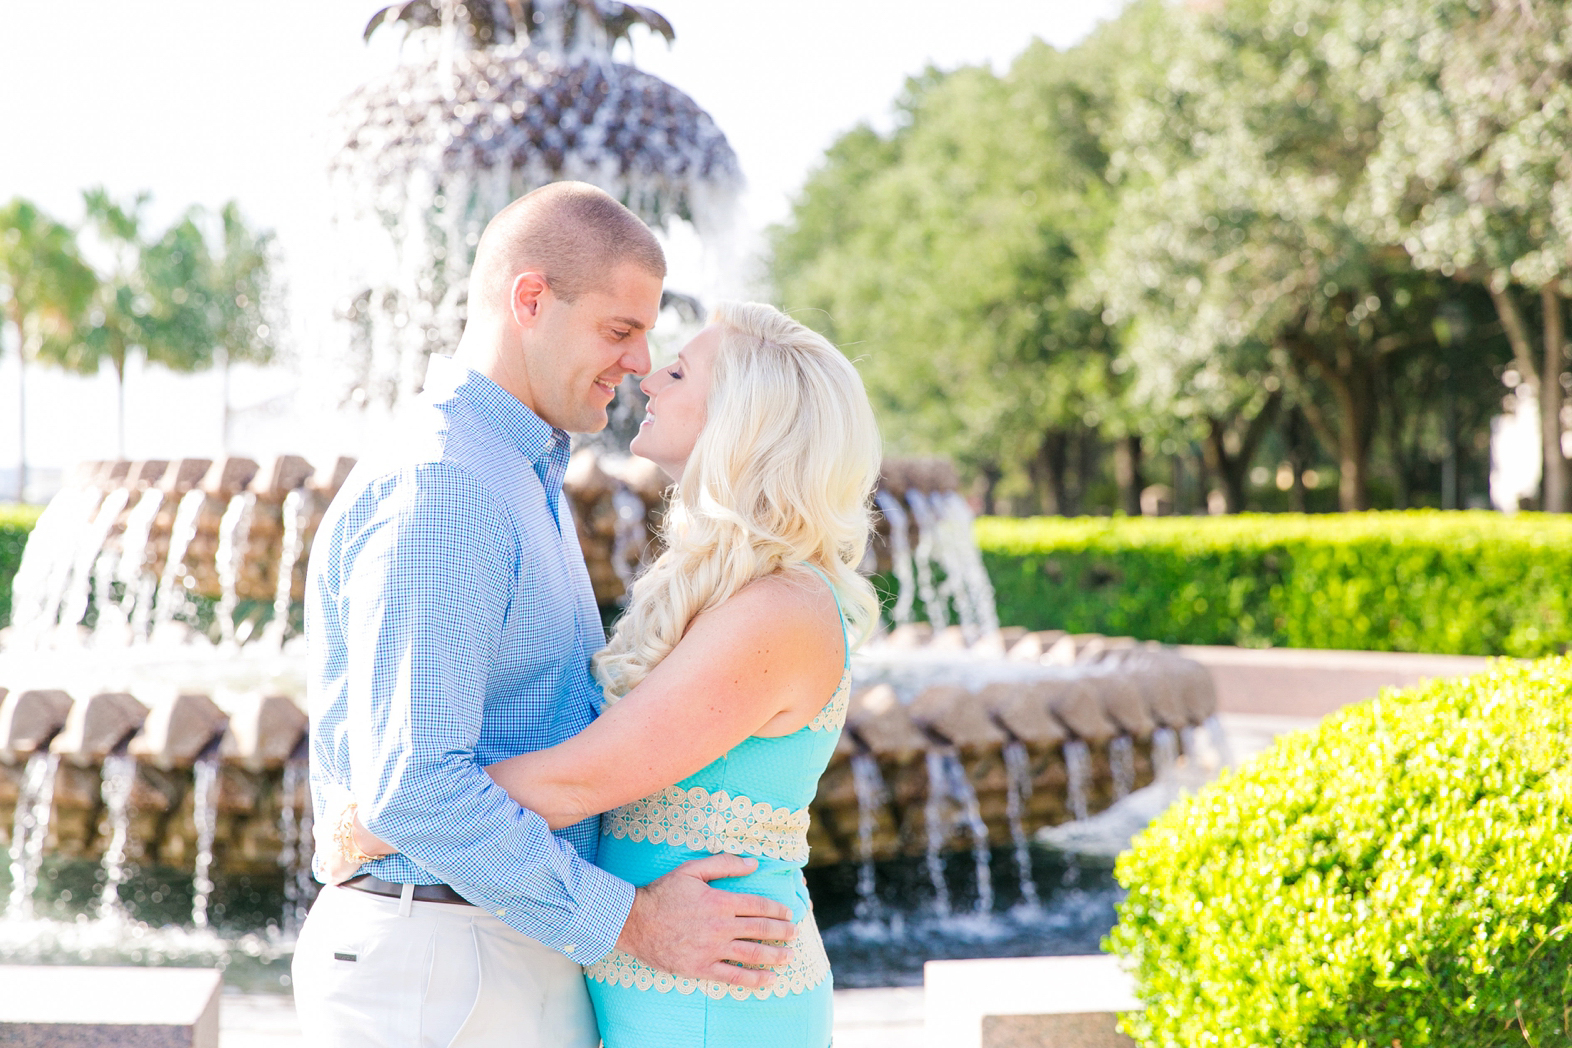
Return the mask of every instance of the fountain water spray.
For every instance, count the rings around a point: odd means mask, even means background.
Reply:
[[[52,814],[54,787],[59,764],[58,755],[40,751],[30,755],[24,769],[22,784],[15,811],[10,851],[10,871],[12,886],[7,912],[9,918],[27,920],[34,916],[33,894],[37,884]]]
[[[62,634],[66,634],[86,617],[92,592],[93,574],[106,541],[127,504],[131,492],[124,488],[118,488],[106,494],[88,527],[80,533],[68,577],[57,608],[46,608],[42,627],[47,631],[57,613]]]
[[[934,893],[934,911],[940,918],[949,917],[951,913],[951,902],[941,853],[949,834],[949,825],[944,809],[944,799],[948,793],[948,775],[942,753],[931,748],[925,756],[928,779],[928,792],[925,807],[926,846],[925,863]]]
[[[1033,875],[1030,848],[1024,824],[1024,803],[1032,794],[1032,779],[1029,754],[1025,745],[1018,740],[1010,740],[1003,748],[1007,779],[1006,815],[1010,829],[1013,849],[1022,895],[1021,906],[1028,909],[1037,909],[1040,904]]]
[[[278,861],[284,872],[285,906],[282,925],[284,934],[289,937],[297,935],[304,922],[311,899],[314,895],[311,866],[314,847],[311,804],[297,805],[296,799],[306,785],[309,771],[308,762],[303,758],[291,758],[284,765],[281,789],[280,820],[280,838],[282,845]]]
[[[855,916],[859,921],[874,921],[879,918],[881,909],[876,892],[873,837],[876,828],[877,814],[887,799],[887,791],[876,761],[869,753],[856,753],[851,759],[854,787],[858,803],[858,830],[859,862]]]
[[[1083,740],[1075,739],[1066,742],[1063,747],[1063,755],[1067,776],[1067,805],[1075,821],[1083,821],[1089,816],[1088,787],[1091,777],[1091,765],[1089,748]]]
[[[289,632],[295,571],[306,551],[306,533],[312,515],[311,494],[298,488],[286,495],[282,504],[282,542],[271,618],[263,632],[263,642],[276,650],[282,650]]]
[[[612,556],[612,566],[624,590],[624,603],[630,594],[639,566],[636,559],[643,547],[646,533],[646,510],[643,500],[623,481],[615,479],[611,496],[616,519]]]
[[[1152,756],[1154,777],[1161,780],[1170,778],[1176,768],[1178,756],[1178,739],[1173,729],[1165,726],[1154,730],[1152,737]]]
[[[912,555],[909,539],[909,519],[899,500],[882,488],[877,491],[875,498],[876,503],[887,522],[890,550],[897,587],[896,602],[891,613],[892,621],[897,625],[911,621],[915,589],[913,574]]]
[[[918,528],[918,541],[912,555],[916,571],[916,585],[918,595],[922,601],[929,621],[936,631],[950,625],[949,612],[934,579],[933,570],[937,539],[931,515],[917,509],[918,505],[926,505],[919,492],[909,492],[907,501],[912,507],[912,516]],[[913,494],[918,496],[914,502]]]
[[[103,496],[100,491],[90,488],[67,488],[53,499],[40,516],[30,536],[13,580],[12,597],[13,634],[19,646],[32,647],[42,642],[54,626],[68,584],[82,533],[92,525]]]
[[[121,552],[114,577],[123,589],[117,617],[134,632],[145,634],[157,585],[157,577],[150,562],[151,543],[158,516],[165,503],[165,493],[158,487],[144,491],[127,513],[125,529],[121,538]],[[106,609],[100,607],[101,624]]]
[[[244,568],[246,550],[256,503],[256,495],[250,492],[242,492],[232,498],[221,520],[216,561],[222,594],[217,609],[217,618],[223,642],[230,646],[238,646],[235,617],[238,606],[240,574]]]
[[[1135,778],[1134,747],[1133,740],[1127,735],[1120,735],[1111,740],[1108,745],[1108,752],[1114,799],[1119,800],[1129,795],[1134,789]]]
[[[130,825],[130,798],[136,775],[136,758],[123,753],[106,756],[102,768],[101,793],[110,829],[110,838],[103,855],[103,884],[99,901],[99,919],[108,922],[125,922],[129,919],[119,895],[119,890],[126,877],[126,862]]]
[[[217,825],[218,759],[215,752],[198,758],[193,768],[193,821],[197,839],[193,878],[193,924],[199,929],[209,928],[209,902],[214,886],[210,876]]]
[[[197,535],[201,512],[207,495],[198,488],[184,494],[177,507],[170,535],[167,560],[157,593],[155,605],[149,623],[147,636],[157,635],[165,625],[175,622],[178,615],[185,613],[189,604],[186,581],[186,555],[192,541]]]

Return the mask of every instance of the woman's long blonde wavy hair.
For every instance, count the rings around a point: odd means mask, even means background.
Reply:
[[[812,565],[828,576],[848,623],[848,644],[859,645],[878,624],[879,605],[871,584],[854,569],[864,557],[870,533],[870,501],[878,476],[882,448],[877,426],[860,377],[849,361],[826,339],[771,306],[757,303],[721,303],[711,318],[722,332],[713,363],[706,421],[676,487],[661,528],[664,552],[632,586],[630,601],[596,667],[608,703],[628,694],[674,648],[696,616],[717,606],[755,579]]]

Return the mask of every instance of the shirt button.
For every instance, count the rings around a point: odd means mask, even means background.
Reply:
[[[500,908],[496,911],[496,915],[499,917],[505,916],[506,910],[505,908]]]
[[[577,949],[577,944],[566,944],[563,948],[564,952],[570,953]]]

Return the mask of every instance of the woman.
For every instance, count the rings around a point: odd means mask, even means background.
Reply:
[[[655,462],[677,482],[662,529],[665,551],[633,586],[629,606],[596,666],[608,707],[590,727],[561,745],[502,761],[486,770],[516,800],[559,829],[604,811],[598,865],[639,886],[691,859],[720,851],[756,857],[757,871],[721,885],[775,899],[790,907],[797,929],[792,958],[767,988],[752,990],[660,972],[617,950],[585,971],[606,1048],[759,1044],[824,1048],[831,1037],[831,978],[804,881],[808,806],[844,723],[849,689],[849,653],[877,623],[878,603],[869,583],[853,570],[863,557],[880,455],[876,426],[856,369],[826,340],[768,305],[726,304],[668,367],[642,382],[650,405],[631,450]],[[392,851],[357,823],[354,842],[370,856]],[[328,865],[335,882],[355,873],[343,856]]]

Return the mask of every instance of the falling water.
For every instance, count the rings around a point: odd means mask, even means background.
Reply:
[[[60,627],[68,629],[83,621],[87,613],[91,596],[94,571],[109,535],[127,504],[130,496],[129,488],[117,488],[105,496],[90,524],[79,536],[70,569],[69,581],[62,593],[58,609]],[[46,608],[44,629],[53,621],[55,608]]]
[[[156,604],[151,617],[139,616],[149,622],[147,635],[159,632],[159,627],[172,622],[187,607],[185,560],[191,542],[196,537],[201,511],[207,496],[201,489],[194,489],[183,496],[177,508],[171,531],[167,559],[157,593]]]
[[[616,519],[613,543],[612,566],[624,589],[622,602],[626,602],[638,570],[637,558],[646,534],[645,524],[646,510],[643,500],[624,483],[617,481],[614,487],[611,498]]]
[[[119,897],[119,889],[126,877],[126,852],[129,838],[130,818],[130,798],[136,775],[136,762],[134,757],[124,754],[110,754],[103,761],[101,792],[110,828],[110,840],[105,849],[102,862],[103,882],[99,903],[99,916],[102,921],[123,922],[129,918]]]
[[[14,919],[31,919],[33,915],[33,893],[36,888],[52,812],[54,787],[59,761],[58,755],[36,752],[28,757],[15,812],[10,851],[10,872],[13,885],[6,915]]]
[[[912,515],[918,526],[918,541],[912,557],[916,572],[916,584],[918,596],[922,599],[929,621],[936,630],[949,626],[949,613],[941,599],[933,577],[933,567],[936,539],[931,516],[917,507],[924,504],[921,493],[913,491],[908,493],[908,502],[912,507]]]
[[[993,906],[993,891],[991,877],[991,859],[987,827],[981,816],[977,796],[965,768],[958,755],[952,751],[946,751],[942,755],[947,793],[956,804],[972,838],[975,872],[978,894],[974,909],[979,914],[991,913]]]
[[[1218,715],[1214,714],[1207,717],[1203,723],[1217,758],[1219,769],[1232,766],[1234,762],[1234,756],[1226,734],[1226,730]]]
[[[938,510],[936,495],[933,499],[921,492],[913,490],[907,493],[907,502],[918,525],[920,538],[918,550],[919,565],[925,559],[942,570],[943,576],[932,588],[944,622],[929,617],[936,629],[948,623],[948,609],[952,608],[968,642],[978,635],[977,625],[953,550],[954,539]],[[933,577],[930,565],[929,578]]]
[[[265,644],[281,651],[289,630],[295,570],[305,549],[305,534],[312,514],[311,497],[305,490],[297,489],[286,494],[282,506],[282,532],[281,549],[272,615],[263,635]]]
[[[282,845],[278,861],[285,874],[284,889],[285,901],[282,924],[286,938],[297,935],[305,919],[311,896],[311,862],[313,853],[312,816],[309,803],[299,806],[297,799],[304,789],[308,774],[308,763],[305,759],[293,758],[285,763],[281,787],[280,834]]]
[[[1034,910],[1040,906],[1033,875],[1030,850],[1024,826],[1024,802],[1032,793],[1032,779],[1029,754],[1025,745],[1018,740],[1011,740],[1003,748],[1007,777],[1007,819],[1009,824],[1022,897],[1021,906]]]
[[[1160,780],[1170,777],[1173,773],[1177,762],[1178,752],[1178,741],[1174,731],[1167,727],[1160,727],[1152,734],[1152,758],[1154,778]]]
[[[80,535],[91,526],[103,496],[93,489],[66,489],[54,498],[39,517],[24,549],[12,586],[12,619],[16,640],[27,645],[36,645],[53,626],[69,577]]]
[[[984,635],[999,629],[999,623],[995,595],[973,533],[974,517],[966,501],[955,491],[933,497],[940,507],[943,517],[948,523],[952,538],[950,548],[979,631]]]
[[[193,821],[197,836],[193,883],[194,892],[192,918],[194,926],[201,930],[209,927],[208,908],[214,885],[210,877],[217,820],[217,803],[218,757],[211,754],[198,758],[193,768]]]
[[[944,495],[938,493],[928,495],[914,491],[909,493],[908,500],[919,522],[925,522],[933,537],[933,558],[943,571],[944,577],[937,587],[940,603],[948,601],[953,608],[967,641],[975,640],[979,635],[979,622],[964,582],[964,559],[957,549],[957,545],[969,545],[973,542],[969,531],[957,537],[943,510]]]
[[[897,599],[891,614],[893,623],[899,624],[911,621],[915,589],[913,576],[912,555],[909,540],[909,519],[899,500],[889,493],[881,489],[876,494],[876,502],[887,523],[889,531],[889,544],[897,590]]]
[[[876,894],[873,836],[876,828],[877,814],[883,806],[888,795],[876,761],[871,754],[857,753],[851,759],[854,786],[858,803],[859,870],[856,889],[858,897],[854,912],[857,920],[870,921],[879,919],[880,907]]]
[[[238,589],[240,576],[243,569],[256,497],[252,492],[242,492],[232,498],[220,522],[216,564],[222,594],[217,609],[217,618],[223,642],[232,646],[238,643],[234,618],[238,605]]]
[[[1121,735],[1109,741],[1108,749],[1114,798],[1116,802],[1133,792],[1135,779],[1134,749],[1133,742],[1129,736]]]
[[[1088,816],[1088,788],[1091,774],[1089,749],[1084,741],[1075,739],[1064,742],[1063,753],[1067,776],[1067,804],[1074,820],[1083,822]]]
[[[941,856],[941,850],[948,836],[949,825],[944,812],[944,799],[947,793],[947,776],[942,753],[931,748],[926,754],[926,766],[928,774],[928,791],[925,809],[926,849],[925,863],[935,893],[934,910],[939,917],[948,917],[951,913],[951,904]]]
[[[133,635],[145,635],[158,580],[150,568],[150,546],[158,515],[164,504],[165,494],[161,489],[151,488],[144,492],[127,513],[125,529],[121,537],[121,551],[114,578],[122,587],[122,595],[115,613],[122,626],[129,625]],[[100,604],[100,625],[104,623],[104,615],[110,609]]]

